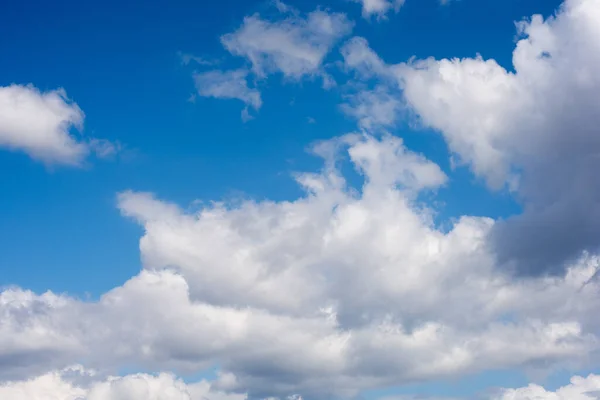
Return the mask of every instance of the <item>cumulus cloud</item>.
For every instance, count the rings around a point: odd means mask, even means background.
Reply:
[[[117,145],[105,140],[91,138],[87,140],[71,133],[72,129],[82,129],[85,114],[77,105],[69,99],[63,89],[42,92],[31,85],[26,86],[13,84],[5,87],[0,87],[0,146],[9,150],[25,152],[31,157],[49,165],[58,164],[75,166],[80,165],[91,152],[95,152],[98,157],[103,158],[117,151]]]
[[[362,14],[364,18],[369,18],[375,16],[379,19],[385,18],[387,13],[391,11],[399,12],[398,11],[406,0],[353,0],[362,5]]]
[[[242,113],[242,118],[247,119],[249,115],[248,107],[252,107],[254,110],[258,110],[262,105],[262,101],[260,93],[257,89],[250,88],[247,81],[248,71],[243,69],[225,71],[217,70],[201,73],[195,73],[194,78],[199,96],[227,99],[235,99],[240,100],[246,104],[246,107]]]
[[[143,374],[135,374],[123,376],[109,376],[102,379],[96,376],[94,371],[87,371],[80,365],[59,370],[52,371],[28,380],[7,382],[0,385],[0,398],[14,400],[159,400],[244,400],[246,396],[218,391],[213,389],[210,382],[204,380],[191,384],[187,384],[168,373],[163,373],[155,375]]]
[[[516,281],[498,269],[485,241],[494,221],[465,215],[447,233],[434,227],[431,210],[418,201],[420,192],[437,189],[447,178],[435,163],[406,149],[401,139],[390,136],[349,135],[316,144],[312,152],[325,158],[322,171],[295,175],[307,195],[292,201],[245,201],[238,204],[214,203],[190,212],[147,193],[125,192],[118,197],[121,213],[138,221],[146,231],[139,244],[145,270],[92,303],[50,293],[39,295],[17,288],[4,290],[0,296],[0,379],[19,381],[79,362],[98,371],[112,371],[129,365],[147,371],[169,371],[190,375],[219,364],[220,376],[212,385],[215,390],[247,394],[252,398],[299,396],[307,398],[352,397],[364,389],[427,380],[490,369],[550,366],[578,360],[597,348],[599,288],[593,277],[600,262],[591,254],[570,265],[563,276]],[[364,186],[357,190],[348,187],[338,165],[345,156],[364,179]]]
[[[325,10],[316,10],[304,16],[281,2],[277,2],[278,8],[282,13],[278,19],[264,19],[258,13],[245,18],[241,27],[234,32],[222,36],[221,41],[225,48],[232,54],[243,57],[250,61],[253,73],[260,77],[275,73],[282,73],[284,77],[293,80],[298,80],[304,77],[325,76],[322,65],[325,58],[334,44],[351,31],[353,24],[341,13],[332,13]]]
[[[556,390],[556,392],[548,391],[538,385],[532,384],[523,388],[506,390],[499,396],[493,400],[597,400],[600,396],[600,376],[591,374],[586,378],[577,376],[572,378],[570,384]]]
[[[494,188],[509,187],[524,204],[524,213],[500,224],[494,229],[494,245],[501,259],[525,273],[559,270],[564,260],[576,258],[582,250],[596,250],[600,224],[600,186],[596,184],[594,171],[600,166],[597,155],[600,144],[597,133],[600,113],[598,98],[600,80],[595,72],[600,66],[599,48],[600,4],[594,0],[567,0],[555,16],[545,20],[539,15],[518,23],[520,37],[513,54],[514,72],[507,70],[492,59],[474,58],[412,61],[405,64],[387,65],[369,48],[364,39],[354,39],[345,46],[343,52],[347,67],[356,71],[364,80],[376,74],[389,84],[395,79],[403,91],[404,99],[423,124],[442,132],[451,151],[477,175]]]

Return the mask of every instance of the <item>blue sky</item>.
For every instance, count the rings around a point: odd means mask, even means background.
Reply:
[[[300,172],[319,172],[323,162],[308,150],[318,141],[333,141],[349,132],[362,132],[364,141],[347,139],[339,166],[349,187],[316,197],[325,204],[331,196],[358,192],[364,208],[388,209],[368,197],[388,198],[376,182],[395,168],[408,168],[413,180],[394,176],[389,190],[405,199],[418,220],[432,215],[431,236],[449,235],[462,216],[487,217],[498,222],[485,236],[491,253],[446,256],[458,265],[489,265],[489,282],[507,281],[507,292],[543,287],[547,274],[569,283],[568,267],[597,252],[596,187],[592,172],[597,164],[572,162],[596,152],[595,78],[561,79],[574,64],[595,71],[593,32],[572,28],[595,19],[598,0],[567,0],[568,10],[551,19],[563,2],[551,0],[506,1],[470,0],[408,0],[397,10],[367,16],[359,0],[287,1],[287,11],[268,1],[171,2],[109,1],[97,5],[67,0],[57,4],[35,1],[6,3],[0,13],[0,88],[36,88],[38,94],[64,88],[68,105],[76,104],[85,115],[82,129],[58,127],[81,144],[98,137],[109,147],[108,155],[88,144],[90,154],[74,166],[59,160],[44,162],[20,141],[37,113],[20,120],[26,128],[12,126],[8,96],[0,113],[0,168],[3,172],[0,202],[0,286],[9,291],[54,292],[84,304],[81,308],[103,304],[102,298],[130,287],[124,282],[142,280],[146,271],[174,270],[188,285],[191,301],[216,307],[247,308],[290,318],[310,318],[302,310],[235,294],[247,287],[203,271],[229,267],[217,261],[240,249],[233,244],[222,256],[210,253],[221,244],[194,234],[194,211],[214,201],[230,202],[223,216],[244,238],[276,216],[250,211],[236,204],[281,205],[306,196],[293,177]],[[412,376],[402,368],[378,382],[364,365],[339,379],[342,386],[349,375],[370,383],[323,392],[340,398],[358,393],[372,399],[417,395],[473,398],[493,388],[526,386],[532,380],[554,390],[569,383],[570,375],[594,372],[596,348],[586,346],[574,342],[572,350],[540,350],[513,362],[484,352],[468,354],[473,365]],[[134,364],[141,371],[155,373],[165,370],[188,378],[217,365],[239,377],[240,385],[230,391],[260,397],[298,394],[318,398],[307,369],[281,376],[269,371],[279,368],[268,358],[221,353],[197,349],[198,359],[185,364],[174,356],[160,368],[160,357],[112,360],[60,350],[59,360],[25,374],[0,375],[14,382],[85,360],[94,368],[113,373]],[[276,26],[287,19],[293,27],[308,20],[316,9],[328,16],[341,13],[349,28],[334,38],[316,68],[293,75],[265,49],[260,61],[227,49],[219,38],[237,32],[235,45],[245,46],[241,28],[252,14]],[[458,311],[438,312],[423,306],[423,317],[402,311],[406,293],[393,292],[392,300],[351,300],[333,290],[302,302],[302,309],[335,300],[339,332],[360,333],[357,317],[362,310],[379,325],[383,301],[389,316],[407,329],[410,324],[447,323],[458,346],[479,340]],[[574,320],[547,311],[566,291],[558,282],[556,292],[532,295],[531,305],[506,305],[506,315],[517,315],[514,330],[533,321],[542,324],[580,323],[577,339],[596,338],[597,325],[586,321],[599,304],[573,293]],[[211,71],[244,71],[244,82],[261,96],[261,107],[215,94],[211,81],[196,85],[193,78]],[[343,108],[346,103],[358,110],[361,93],[372,93],[376,87],[398,101],[392,123],[377,121],[367,126]],[[382,65],[365,73],[366,57],[354,65],[344,55],[352,37],[364,37]],[[451,291],[468,281],[473,267],[456,268],[458,275],[434,275],[428,286]],[[388,252],[359,240],[349,248],[366,247],[349,261],[357,278],[360,265],[370,262]],[[549,47],[546,70],[528,53],[512,55],[518,40],[532,52]],[[401,164],[382,162],[381,172],[368,169],[385,158],[388,144],[402,154]],[[296,242],[310,256],[312,235],[292,240],[291,232],[281,251]],[[294,263],[294,252],[280,257],[274,253],[256,263]],[[480,329],[493,331],[504,316],[485,317]],[[539,13],[541,28],[529,19],[521,36],[515,23]],[[387,288],[349,285],[348,290],[384,292]],[[290,383],[268,393],[269,377]],[[330,278],[329,272],[311,270],[308,276]],[[217,390],[228,392],[228,386],[214,377]],[[330,255],[310,267],[336,262]],[[246,106],[253,118],[246,121],[239,115]],[[411,229],[412,213],[398,228]],[[324,73],[336,83],[324,89]],[[330,220],[344,223],[344,214],[333,214]],[[413,152],[423,155],[431,164],[412,158]],[[418,68],[408,60],[431,60]],[[354,202],[351,195],[336,206],[341,207]],[[463,247],[462,241],[448,243],[450,249]],[[185,54],[208,62],[185,61]],[[441,59],[467,59],[444,65]],[[484,73],[484,60],[496,60]],[[249,247],[247,255],[267,252]],[[597,261],[588,259],[583,274]],[[411,264],[418,256],[412,255],[402,261]],[[197,353],[181,344],[181,352]],[[479,234],[463,242],[476,243]],[[160,347],[155,354],[171,354]],[[255,234],[267,242],[267,233]],[[369,151],[381,152],[372,160]]]

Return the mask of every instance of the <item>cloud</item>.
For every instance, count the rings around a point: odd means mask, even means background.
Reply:
[[[440,130],[444,135],[451,149],[480,176],[486,179],[491,186],[498,187],[506,182],[516,188],[525,208],[524,213],[499,225],[495,233],[497,250],[504,260],[518,262],[520,268],[532,272],[538,270],[556,270],[563,259],[575,257],[582,250],[596,250],[600,224],[599,211],[600,188],[592,172],[600,167],[600,160],[596,155],[600,149],[596,127],[600,121],[600,109],[598,99],[600,80],[594,71],[600,68],[600,46],[597,40],[600,23],[600,4],[593,0],[567,0],[557,15],[544,21],[540,15],[518,25],[522,36],[513,54],[514,72],[509,72],[494,61],[480,58],[457,60],[425,60],[400,69],[406,98],[426,124]]]
[[[298,10],[278,0],[272,3],[278,11],[276,19],[266,19],[257,14],[245,17],[242,26],[235,31],[221,37],[222,44],[231,54],[245,58],[251,63],[251,69],[217,70],[194,74],[199,95],[209,97],[242,100],[247,106],[242,112],[242,120],[247,121],[253,118],[249,112],[248,105],[258,111],[262,104],[258,89],[248,87],[248,75],[252,74],[260,80],[272,74],[282,73],[286,80],[298,81],[306,77],[310,78],[321,77],[325,89],[335,85],[335,81],[326,72],[323,67],[325,57],[339,40],[351,32],[353,25],[343,13],[334,13],[318,9],[303,16]],[[189,55],[182,55],[182,60],[187,63],[194,60],[206,65],[205,60],[197,60]]]
[[[183,65],[188,65],[192,62],[193,62],[201,66],[211,66],[219,63],[215,60],[211,60],[188,53],[178,52],[178,56],[179,56]]]
[[[243,57],[250,61],[253,73],[260,77],[264,77],[269,74],[282,73],[285,78],[296,81],[304,77],[325,76],[322,66],[323,61],[335,43],[351,31],[353,25],[342,13],[333,13],[323,10],[316,10],[303,16],[283,3],[277,2],[278,8],[282,14],[279,19],[270,20],[262,18],[258,13],[245,18],[241,27],[234,32],[222,36],[221,41],[224,47],[232,54]]]
[[[593,172],[600,167],[600,142],[596,133],[600,114],[598,98],[600,80],[594,71],[600,68],[600,46],[597,40],[600,23],[600,4],[594,0],[566,0],[555,17],[545,19],[538,15],[518,23],[520,37],[513,54],[514,72],[507,70],[492,59],[486,61],[481,57],[460,59],[418,60],[396,65],[387,65],[370,49],[364,39],[356,38],[343,47],[343,53],[347,68],[355,71],[362,80],[377,76],[388,85],[402,89],[403,99],[419,119],[421,124],[441,132],[453,153],[492,188],[508,187],[524,205],[524,213],[497,225],[493,232],[495,249],[502,261],[524,273],[557,272],[565,260],[575,258],[584,250],[596,251],[600,224],[600,189]]]
[[[597,257],[589,255],[568,266],[562,277],[515,280],[498,268],[486,242],[493,220],[464,215],[447,231],[439,231],[432,223],[433,211],[418,201],[420,194],[442,186],[447,179],[436,164],[406,149],[401,138],[355,134],[317,143],[312,152],[325,158],[322,171],[296,174],[296,178],[307,194],[293,201],[243,201],[235,205],[216,202],[192,212],[146,193],[124,192],[117,198],[121,212],[144,227],[140,248],[144,269],[125,283],[91,302],[51,293],[39,295],[14,287],[0,293],[0,380],[19,381],[64,368],[76,362],[98,371],[116,371],[128,366],[145,371],[167,371],[188,376],[218,365],[221,373],[211,387],[224,392],[247,393],[250,398],[301,396],[306,398],[351,397],[365,389],[424,381],[490,369],[554,366],[577,361],[597,349],[599,325],[595,317],[600,309],[599,281],[592,279],[600,263]],[[349,188],[339,168],[345,157],[364,179],[363,188]]]
[[[381,19],[385,18],[387,13],[391,11],[398,12],[398,11],[404,3],[405,0],[352,0],[355,2],[362,4],[362,16],[367,19],[375,15],[377,19]]]
[[[359,37],[352,37],[341,47],[340,51],[344,59],[344,67],[347,72],[355,71],[360,79],[381,78],[391,78],[396,79],[391,67],[384,62],[369,46],[368,42],[365,38]]]
[[[64,90],[60,89],[43,93],[32,86],[11,85],[6,87],[0,87],[0,146],[13,150],[23,151],[38,160],[51,164],[79,165],[86,156],[89,150],[86,145],[70,134],[71,127],[81,128],[84,120],[84,114],[78,106],[67,98]]]
[[[24,152],[34,159],[41,161],[48,165],[60,164],[65,165],[80,166],[92,151],[101,159],[118,151],[118,146],[106,140],[91,138],[86,140],[71,133],[74,128],[79,129],[83,128],[84,113],[77,105],[69,99],[63,89],[42,92],[31,85],[24,86],[15,84],[0,88],[0,146],[9,150]]]
[[[586,378],[577,376],[572,378],[570,384],[556,390],[556,392],[548,391],[538,385],[532,384],[523,388],[506,390],[499,396],[493,400],[586,400],[597,400],[600,396],[600,376],[591,374]]]
[[[80,366],[75,366],[60,370],[55,370],[33,378],[29,380],[8,382],[0,385],[0,398],[14,400],[105,400],[109,399],[128,400],[244,400],[246,396],[221,392],[213,389],[210,382],[204,380],[195,383],[187,384],[168,373],[161,373],[156,375],[142,374],[135,374],[120,376],[97,377],[94,371],[87,371]]]
[[[197,91],[200,96],[224,99],[237,99],[247,104],[242,113],[242,118],[246,121],[249,117],[248,106],[258,110],[262,105],[262,101],[260,93],[257,89],[249,88],[247,80],[248,71],[241,69],[228,71],[214,70],[207,72],[194,74]]]
[[[356,119],[360,128],[368,130],[374,130],[378,128],[389,128],[394,126],[399,118],[403,109],[403,105],[400,98],[397,94],[393,94],[384,86],[379,86],[372,90],[362,90],[347,96],[348,102],[341,105],[342,111],[348,115]]]

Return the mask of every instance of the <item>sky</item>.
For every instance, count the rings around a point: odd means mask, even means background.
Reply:
[[[600,189],[595,174],[600,165],[600,0],[287,0],[196,2],[183,1],[25,2],[3,3],[0,15],[0,398],[18,400],[313,400],[586,400],[600,398],[600,247]]]

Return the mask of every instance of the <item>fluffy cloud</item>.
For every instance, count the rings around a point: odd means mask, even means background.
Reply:
[[[389,11],[393,11],[397,12],[404,3],[405,0],[353,0],[356,2],[362,4],[362,13],[363,17],[368,18],[374,15],[379,19],[384,18]]]
[[[242,69],[237,70],[225,71],[216,70],[202,73],[195,73],[194,77],[198,94],[205,97],[209,97],[225,99],[237,99],[242,101],[247,105],[242,114],[243,118],[248,115],[248,108],[249,106],[256,110],[260,109],[262,102],[260,92],[256,89],[248,87],[247,79],[248,71]]]
[[[8,382],[0,385],[0,398],[14,400],[159,400],[243,400],[247,397],[243,395],[230,394],[211,389],[211,382],[203,381],[191,384],[187,384],[170,374],[163,373],[156,375],[136,374],[119,377],[110,376],[99,380],[94,371],[87,371],[80,366],[76,366],[46,373],[29,380]]]
[[[77,165],[86,157],[89,149],[86,145],[70,134],[71,128],[76,127],[81,128],[85,116],[77,105],[68,100],[65,91],[61,89],[43,93],[31,86],[12,85],[7,87],[0,87],[0,146],[13,150],[24,151],[32,157],[47,163],[55,163]]]
[[[491,187],[498,188],[507,185],[522,200],[525,210],[523,214],[497,225],[493,233],[496,249],[500,257],[523,272],[557,271],[565,259],[573,259],[583,250],[596,250],[600,224],[600,186],[596,184],[594,171],[600,167],[600,160],[596,155],[600,149],[597,131],[600,113],[598,98],[600,79],[595,72],[600,66],[600,44],[598,40],[600,21],[600,3],[595,0],[566,0],[557,15],[545,20],[539,15],[518,24],[521,36],[513,55],[514,72],[508,71],[493,60],[485,60],[480,57],[463,59],[419,60],[405,64],[387,65],[369,48],[364,39],[357,38],[346,45],[343,52],[347,66],[366,78],[376,75],[388,83],[395,80],[403,91],[404,99],[424,125],[440,131],[458,160],[469,165],[474,173],[486,180]]]
[[[279,1],[278,8],[282,13],[281,18],[274,20],[263,19],[260,15],[256,14],[245,18],[241,27],[234,32],[224,35],[221,40],[225,48],[234,55],[241,56],[249,60],[252,66],[252,71],[259,77],[264,77],[268,74],[277,73],[282,73],[284,77],[293,80],[298,80],[306,76],[323,76],[322,63],[334,44],[340,39],[351,31],[353,24],[342,13],[332,13],[322,10],[316,10],[304,16]]]
[[[5,87],[0,87],[0,146],[14,151],[23,151],[33,158],[48,164],[80,165],[91,152],[95,152],[101,158],[114,154],[119,146],[105,140],[93,139],[86,141],[70,133],[73,128],[82,129],[84,118],[84,114],[80,108],[68,98],[65,91],[61,89],[46,92],[42,92],[30,85],[26,86],[13,84]]]
[[[600,376],[596,375],[590,375],[586,378],[580,377],[573,377],[570,384],[560,388],[553,392],[545,390],[543,387],[533,384],[523,388],[506,390],[503,394],[494,400],[597,400],[600,396]]]
[[[118,199],[123,214],[138,220],[146,232],[139,243],[145,270],[93,303],[50,293],[38,295],[16,288],[4,290],[0,297],[0,379],[18,380],[62,369],[76,361],[100,371],[114,371],[124,367],[191,374],[219,364],[221,376],[212,384],[215,390],[244,393],[251,397],[302,395],[307,398],[352,397],[363,389],[432,379],[494,368],[551,366],[577,360],[597,348],[599,288],[593,277],[600,262],[590,255],[569,266],[564,276],[516,281],[498,270],[485,242],[493,220],[464,216],[447,233],[433,227],[431,210],[418,202],[419,194],[442,186],[447,178],[435,164],[405,148],[401,140],[390,136],[349,135],[317,144],[312,151],[326,159],[322,172],[296,175],[307,195],[294,201],[247,201],[235,206],[217,202],[190,213],[145,193],[123,192]],[[359,191],[347,187],[338,165],[344,153],[365,180]]]

